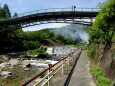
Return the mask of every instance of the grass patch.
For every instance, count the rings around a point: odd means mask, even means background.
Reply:
[[[27,54],[32,55],[38,55],[40,53],[35,50],[29,50],[28,49]]]
[[[64,70],[64,74],[69,74],[69,72],[70,72],[72,68],[70,67],[65,67]]]
[[[96,57],[92,59],[91,60],[93,64],[97,64],[99,62],[99,58],[97,57]]]
[[[87,50],[87,54],[88,56],[91,60],[93,64],[97,64],[99,62],[99,58],[97,56],[96,58],[96,53],[95,49],[91,48],[88,48]]]
[[[88,56],[91,58],[95,57],[96,52],[95,51],[93,48],[88,48],[87,51]]]
[[[50,58],[51,56],[49,54],[39,50],[39,49],[35,50],[28,50],[27,53],[29,55],[37,55],[37,58]]]
[[[96,66],[92,66],[91,69],[91,71],[96,81],[96,86],[110,86],[111,82],[111,81],[104,76],[104,72],[103,71],[100,67]]]
[[[63,71],[67,72],[71,71],[72,68],[68,67],[63,69],[65,70]]]

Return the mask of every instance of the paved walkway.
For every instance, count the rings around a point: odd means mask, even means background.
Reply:
[[[77,64],[74,70],[70,81],[69,86],[96,86],[93,81],[92,78],[91,74],[90,73],[89,61],[87,57],[86,51],[84,50],[83,50],[80,56]]]

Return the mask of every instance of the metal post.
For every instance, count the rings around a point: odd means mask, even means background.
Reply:
[[[72,18],[74,24],[74,12],[76,8],[76,6],[72,6],[72,12],[73,10]]]
[[[73,61],[75,61],[76,60],[74,54],[76,53],[73,53]]]
[[[48,82],[48,86],[51,86],[52,82],[51,78]],[[48,73],[50,73],[52,64],[48,64],[50,69],[49,68]],[[49,75],[48,78],[49,79],[51,75]]]
[[[62,10],[63,12],[63,7]]]
[[[46,13],[46,8],[45,11]]]
[[[74,12],[76,8],[76,7],[77,6],[73,6]]]
[[[72,52],[72,57],[71,57],[72,64],[74,60],[74,58],[73,58],[73,52]],[[73,65],[73,64],[72,65]]]
[[[93,22],[93,18],[91,16],[91,25]]]
[[[64,59],[62,62],[62,76],[64,73]],[[64,58],[64,57],[63,56],[63,58]]]
[[[68,57],[69,61],[68,59],[68,67],[70,63],[70,61],[69,63],[70,57]]]
[[[48,70],[48,79],[49,81],[50,75],[49,77],[50,70]],[[48,86],[50,86],[50,82],[48,81]]]
[[[92,11],[93,13],[93,9],[92,7]]]

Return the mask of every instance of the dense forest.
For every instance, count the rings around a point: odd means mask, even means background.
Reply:
[[[46,29],[38,31],[31,31],[25,32],[21,29],[17,29],[16,26],[16,25],[9,26],[7,25],[4,27],[0,27],[0,53],[4,53],[16,51],[22,51],[31,50],[39,48],[43,43],[44,45],[44,42],[48,42],[47,43],[51,41],[58,43],[62,45],[69,44],[75,44],[76,42],[71,39],[73,38],[69,37],[66,37],[66,38],[61,35],[57,34],[53,34],[55,33],[49,31],[49,29]],[[9,8],[7,4],[5,4],[3,8],[2,6],[0,9],[0,20],[10,18],[16,17],[18,16],[16,12],[13,17],[12,15],[11,17],[11,14]]]

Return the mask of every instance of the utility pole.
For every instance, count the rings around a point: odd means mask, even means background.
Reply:
[[[77,6],[72,6],[72,11],[75,11],[76,7]]]

